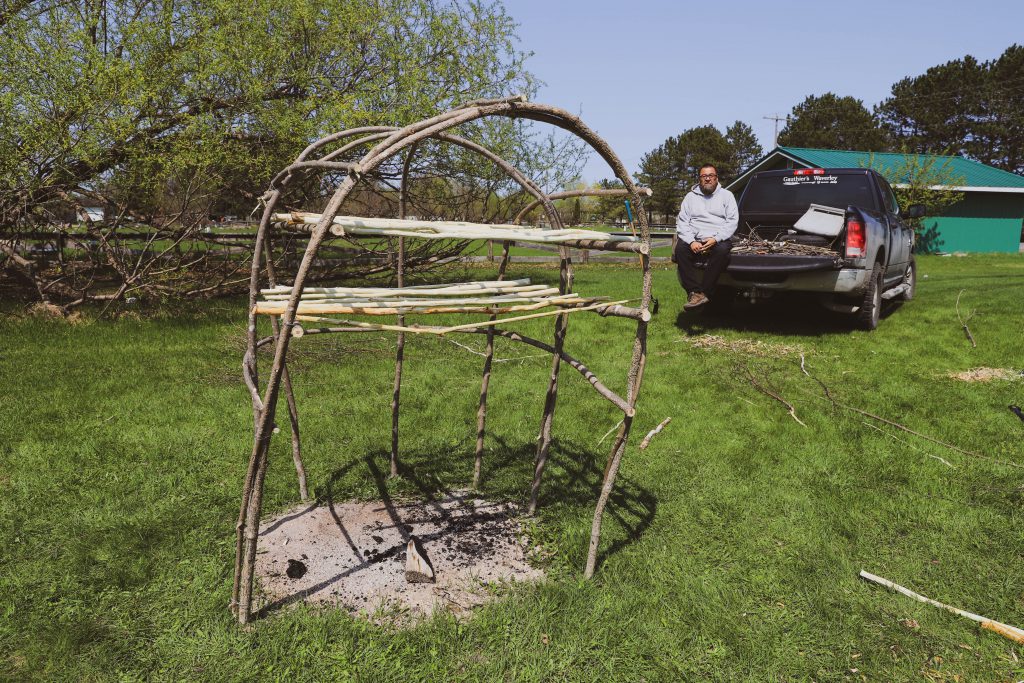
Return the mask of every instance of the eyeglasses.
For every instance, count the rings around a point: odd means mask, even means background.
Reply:
[[[717,178],[717,174],[701,174],[699,177],[702,179],[712,179]]]

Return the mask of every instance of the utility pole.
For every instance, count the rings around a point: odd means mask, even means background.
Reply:
[[[774,129],[773,148],[778,147],[778,123],[782,120],[786,120],[788,125],[789,117],[787,114],[784,118],[777,113],[772,116],[764,116],[763,118],[767,120],[774,120]]]

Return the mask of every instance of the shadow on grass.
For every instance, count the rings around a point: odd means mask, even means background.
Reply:
[[[379,450],[354,459],[334,472],[323,487],[316,490],[316,503],[293,514],[288,519],[306,514],[317,505],[328,505],[336,524],[360,563],[319,583],[270,603],[259,610],[258,616],[263,617],[316,593],[371,565],[404,552],[412,527],[402,516],[401,507],[411,498],[431,507],[445,526],[439,532],[421,537],[425,542],[458,528],[458,522],[441,504],[443,500],[460,497],[469,488],[444,485],[442,478],[453,479],[453,472],[464,470],[467,482],[472,470],[472,460],[462,455],[438,451],[403,453],[398,464],[399,480],[388,480],[390,452]],[[598,498],[603,480],[602,458],[592,451],[585,451],[556,440],[552,443],[538,507],[571,510],[578,514],[585,510],[588,518]],[[366,560],[354,543],[344,521],[336,512],[335,504],[347,502],[342,481],[361,464],[373,481],[380,500],[404,541]],[[625,535],[617,538],[598,555],[598,565],[640,538],[656,516],[657,500],[653,493],[619,474],[606,509],[602,537],[609,537],[609,516],[625,531]],[[479,495],[483,498],[508,500],[522,498],[531,483],[536,446],[531,443],[511,445],[499,437],[490,437],[495,446],[486,453],[484,464],[490,475]],[[464,504],[472,506],[470,493]]]
[[[739,300],[729,310],[699,310],[695,312],[679,311],[674,326],[689,335],[708,334],[724,330],[755,332],[810,337],[818,337],[829,334],[843,334],[858,330],[853,314],[844,314],[828,310],[812,298],[795,294],[784,294],[753,304]],[[884,301],[880,316],[883,321],[891,316],[903,306],[901,301]]]

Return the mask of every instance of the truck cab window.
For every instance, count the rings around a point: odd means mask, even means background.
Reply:
[[[887,211],[893,214],[899,215],[899,207],[893,190],[888,182],[884,178],[880,178],[884,203]]]

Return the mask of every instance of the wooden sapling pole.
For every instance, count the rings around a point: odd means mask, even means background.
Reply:
[[[584,575],[586,579],[592,578],[595,570],[604,510],[608,502],[628,440],[646,363],[647,328],[649,323],[649,317],[638,321],[631,362],[627,380],[627,398],[634,413],[625,415],[607,462],[601,489],[594,513],[587,559]],[[645,254],[641,259],[643,278],[640,309],[647,310],[651,302],[652,280],[649,257]],[[638,203],[638,220],[640,224],[641,237],[643,245],[650,245],[650,234],[647,219],[638,195],[634,194],[634,198]],[[622,174],[618,177],[623,178],[627,187],[632,186],[632,180],[622,167]],[[616,160],[621,168],[621,163]]]
[[[264,408],[257,428],[250,460],[250,467],[253,472],[250,495],[246,496],[248,504],[245,515],[244,549],[239,580],[239,591],[237,605],[237,615],[240,623],[245,624],[250,621],[259,523],[273,420],[289,343],[291,338],[290,330],[307,275],[320,245],[327,233],[330,221],[329,217],[335,215],[342,203],[356,183],[356,173],[347,176],[338,187],[325,210],[324,220],[313,230],[305,252],[296,274],[292,293],[284,318],[284,329],[290,333],[278,335],[273,362],[263,400]]]
[[[289,372],[286,363],[282,374],[291,431],[291,441],[293,462],[296,472],[300,494],[300,498],[304,503],[309,498],[306,474],[301,454],[301,443],[297,407]],[[276,287],[276,275],[272,256],[271,239],[268,235],[264,244],[268,280],[270,287]],[[277,318],[272,316],[271,321],[272,333],[275,338],[280,333],[280,329]]]
[[[274,207],[281,194],[281,190],[273,190],[268,198],[256,236],[250,273],[249,304],[246,338],[247,346],[242,365],[243,377],[250,391],[253,409],[254,429],[254,443],[258,443],[264,410],[264,405],[258,389],[257,332],[255,305],[258,295],[261,269],[260,258]],[[247,515],[258,463],[255,445],[247,469],[242,492],[239,514],[236,524],[236,547],[233,576],[232,595],[229,608],[241,623],[243,617],[240,602],[243,568],[247,557],[246,552],[247,541],[245,531],[248,522]],[[248,608],[247,604],[244,619],[248,620]]]
[[[400,331],[397,336],[396,345],[396,361],[392,403],[392,432],[390,462],[390,478],[398,477],[399,420],[400,414],[400,397],[404,357],[405,335],[404,331]],[[407,211],[411,164],[418,147],[416,143],[407,149],[403,165],[402,176],[399,191],[399,219],[406,219]],[[405,244],[405,237],[398,237],[397,260],[395,265],[396,279],[397,288],[404,288]],[[400,327],[405,325],[405,315],[398,315],[397,322]]]
[[[542,477],[551,444],[551,433],[554,413],[557,401],[558,377],[568,320],[568,316],[563,314],[556,317],[554,337],[554,351],[548,390],[546,394],[535,464],[535,469],[528,510],[528,514],[532,515],[536,513]],[[560,245],[560,291],[566,293],[572,289],[572,275],[568,247]]]
[[[392,402],[392,418],[390,468],[390,478],[398,477],[399,422],[401,385],[404,360],[405,332],[398,332],[396,344],[396,360]],[[398,241],[396,271],[396,281],[398,286],[403,287],[404,281],[405,238],[399,236]],[[398,315],[397,320],[398,325],[405,326],[405,315]],[[411,156],[411,150],[406,163]]]
[[[474,463],[473,488],[479,490],[481,481],[486,419],[486,408],[493,357],[494,341],[494,325],[489,325],[487,329],[486,343],[477,418],[477,434]],[[502,259],[499,266],[498,279],[503,279],[508,262],[510,251],[510,241],[503,241]],[[496,319],[496,315],[492,314],[488,321],[493,323]]]
[[[282,374],[291,429],[292,457],[298,481],[301,501],[306,502],[309,498],[307,480],[301,453],[301,444],[299,428],[297,408],[289,372],[286,366]]]
[[[530,228],[508,224],[490,224],[453,221],[433,221],[337,216],[330,230],[335,236],[407,236],[425,239],[450,239],[509,240],[566,245],[580,248],[589,244],[591,248],[618,251],[637,251],[644,254],[643,246],[633,238],[613,235],[594,230],[557,228],[549,230]],[[318,223],[321,214],[297,212],[289,214],[283,213],[274,215],[277,221],[286,225],[300,228]]]
[[[615,302],[601,303],[582,306],[566,306],[555,310],[511,317],[445,327],[435,326],[402,326],[387,324],[382,324],[348,320],[342,321],[317,315],[297,314],[295,320],[306,322],[316,322],[339,323],[368,330],[393,331],[400,331],[421,334],[431,334],[441,336],[455,332],[460,332],[482,328],[492,325],[505,324],[524,320],[566,315],[573,313],[610,309],[620,304],[626,303],[628,299]],[[470,312],[481,313],[478,309]]]

